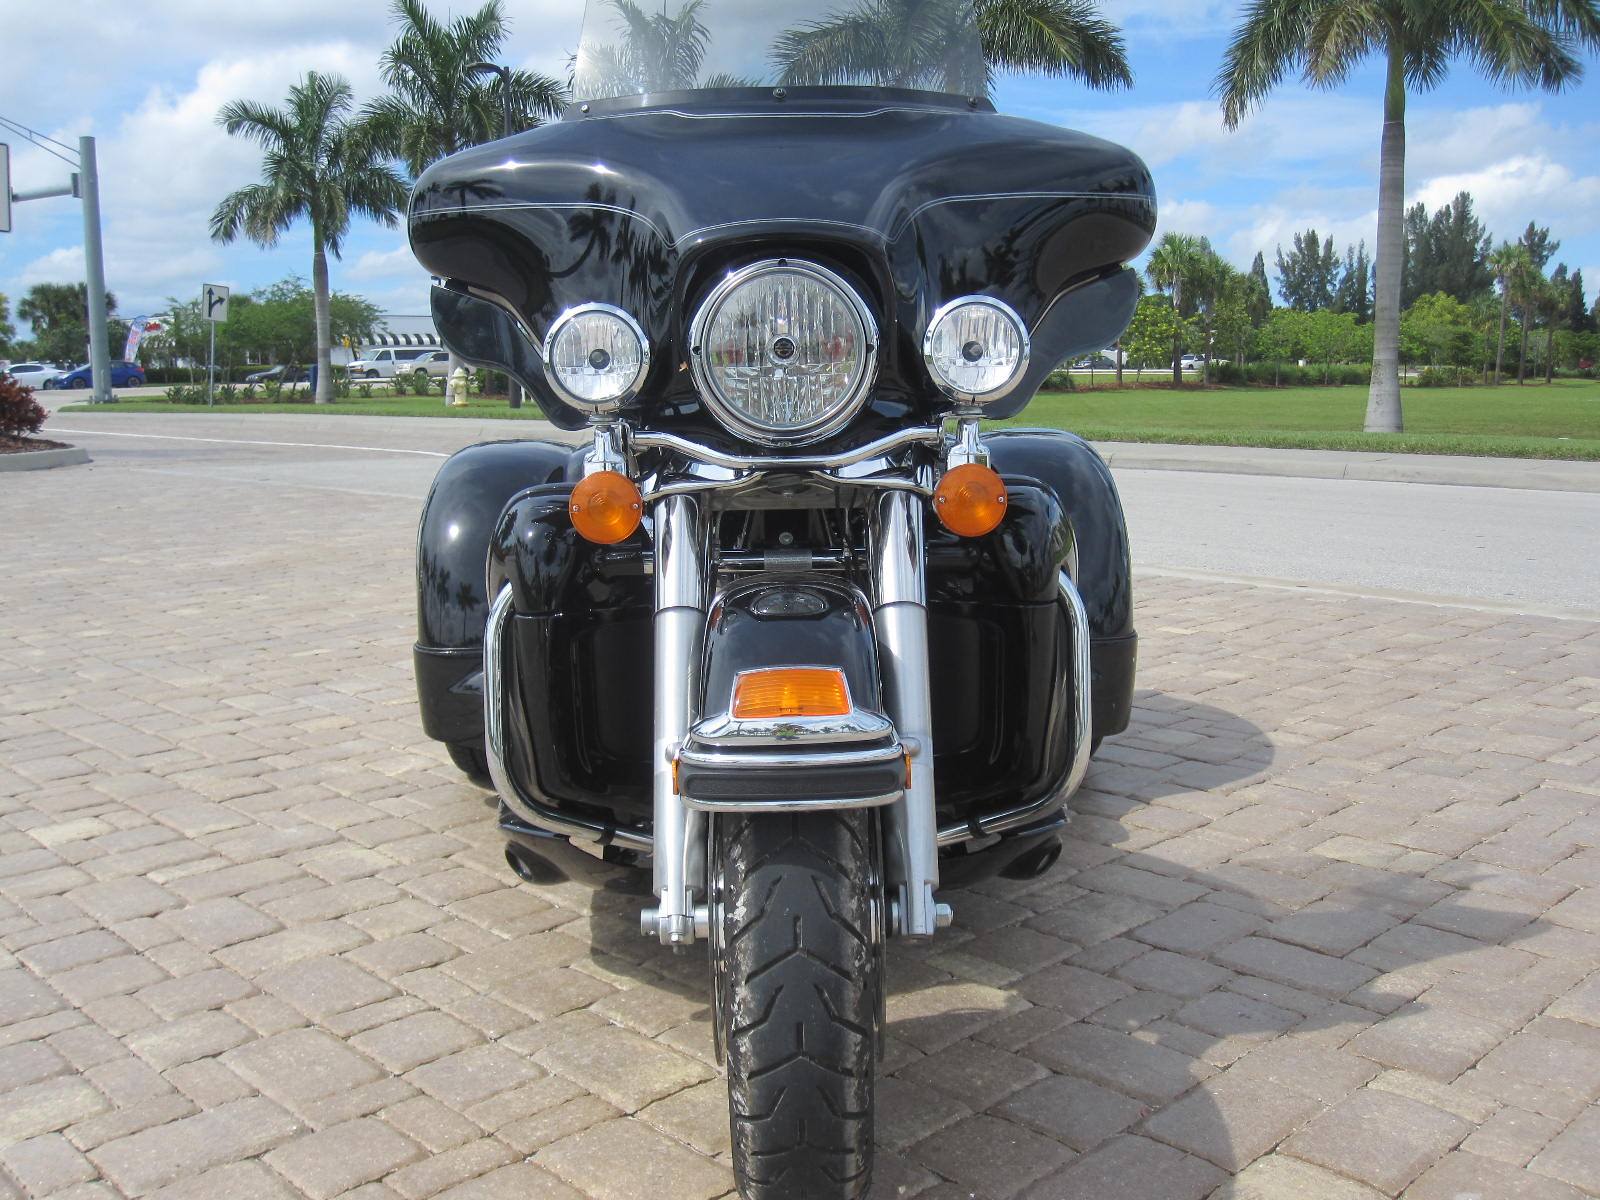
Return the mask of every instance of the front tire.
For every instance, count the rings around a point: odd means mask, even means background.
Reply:
[[[872,1165],[874,1070],[878,1050],[882,928],[874,812],[821,811],[795,814],[719,815],[714,819],[712,879],[713,962],[719,1042],[725,1048],[735,1177],[745,1200],[857,1200],[868,1191]]]

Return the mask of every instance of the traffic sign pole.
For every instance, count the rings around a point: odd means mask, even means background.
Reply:
[[[214,407],[215,340],[217,324],[227,322],[231,291],[228,287],[207,283],[202,286],[202,316],[210,326],[207,379],[207,407]]]

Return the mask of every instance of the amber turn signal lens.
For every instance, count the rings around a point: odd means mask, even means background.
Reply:
[[[732,716],[736,719],[754,719],[811,716],[843,716],[852,711],[848,688],[843,672],[836,669],[818,668],[780,668],[745,672],[738,677],[733,693]]]
[[[642,517],[642,499],[638,488],[626,477],[616,472],[603,471],[585,477],[573,490],[569,510],[574,527],[586,540],[603,545],[616,544],[626,539],[639,527]]]
[[[1005,515],[1008,498],[1003,480],[992,468],[976,464],[965,464],[949,470],[940,480],[934,495],[934,509],[942,524],[952,532],[963,537],[978,537],[986,534],[998,527]]]

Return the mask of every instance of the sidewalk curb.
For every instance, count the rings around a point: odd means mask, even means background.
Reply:
[[[0,473],[9,473],[49,469],[92,462],[87,449],[75,446],[63,448],[0,454]]]
[[[1096,442],[1094,447],[1114,470],[1157,470],[1401,483],[1600,493],[1600,462],[1408,454],[1391,454],[1154,443]]]

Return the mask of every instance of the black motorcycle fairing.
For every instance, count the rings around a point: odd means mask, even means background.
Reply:
[[[697,407],[685,379],[685,329],[708,279],[751,256],[816,254],[855,271],[884,325],[878,391],[927,419],[945,406],[920,361],[921,334],[938,306],[963,294],[991,294],[1014,306],[1033,330],[1036,358],[1044,371],[1075,350],[1100,347],[1118,331],[1100,314],[1126,314],[1127,281],[1118,274],[1154,232],[1154,193],[1146,167],[1133,153],[1083,134],[969,107],[839,94],[780,103],[768,93],[736,105],[709,103],[580,116],[458,154],[431,167],[419,182],[411,204],[410,241],[421,263],[456,289],[495,298],[526,327],[529,344],[537,343],[562,309],[593,300],[615,304],[638,318],[657,351],[635,418],[649,423],[662,403],[681,416]],[[1031,397],[1031,380],[991,407],[996,417],[1013,416]],[[1087,287],[1099,298],[1056,313],[1066,295]],[[555,400],[541,381],[532,389],[542,402]]]
[[[429,736],[448,743],[476,745],[482,740],[482,644],[490,600],[484,576],[489,544],[496,521],[508,499],[530,483],[563,476],[573,449],[555,442],[530,441],[479,443],[452,456],[441,466],[424,505],[417,541],[418,638],[413,653],[423,729]]]
[[[559,429],[573,431],[586,427],[588,416],[557,398],[545,381],[542,353],[514,315],[497,302],[467,292],[435,284],[431,290],[431,309],[435,326],[442,339],[461,357],[480,367],[506,372],[534,397],[547,419]]]

